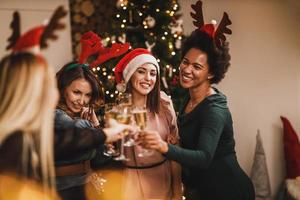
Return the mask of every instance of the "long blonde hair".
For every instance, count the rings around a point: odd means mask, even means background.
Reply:
[[[43,58],[27,53],[19,53],[6,56],[0,61],[0,146],[4,140],[17,131],[21,131],[23,138],[23,155],[20,155],[24,161],[22,167],[25,168],[29,161],[33,167],[33,171],[37,172],[36,166],[40,166],[43,184],[53,189],[54,183],[53,139],[54,109],[57,100],[52,96],[56,89],[54,74],[52,70],[46,63]],[[30,151],[32,160],[23,159],[28,157]]]

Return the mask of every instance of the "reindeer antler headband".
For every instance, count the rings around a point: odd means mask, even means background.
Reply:
[[[56,9],[49,22],[47,25],[41,25],[33,28],[26,32],[21,36],[20,33],[20,16],[19,14],[16,10],[13,15],[13,20],[10,25],[11,29],[13,30],[12,34],[8,39],[9,44],[6,48],[7,50],[11,48],[13,52],[18,52],[27,50],[33,48],[38,51],[41,49],[45,48],[48,46],[47,41],[49,39],[56,40],[58,37],[55,33],[56,30],[60,30],[65,28],[65,24],[58,22],[68,13],[64,10],[63,6],[61,6]],[[39,52],[34,52],[37,53]]]
[[[196,12],[194,13],[190,12],[193,19],[194,19],[193,24],[201,31],[205,32],[213,38],[215,43],[218,48],[220,48],[226,40],[225,34],[232,34],[232,32],[227,26],[232,24],[226,12],[224,12],[222,19],[216,30],[215,31],[215,26],[213,23],[209,24],[204,24],[203,14],[202,9],[202,0],[201,2],[200,0],[196,2],[196,4],[191,5],[192,9]]]
[[[85,67],[91,67],[91,68],[99,65],[112,58],[117,57],[127,52],[130,47],[129,43],[122,44],[118,43],[114,43],[110,48],[108,47],[104,47],[101,41],[101,38],[95,33],[91,31],[89,31],[82,35],[81,42],[81,53],[79,57],[78,63],[81,65]],[[86,62],[89,57],[96,54],[98,54],[98,56],[92,63],[88,64]],[[79,65],[76,63],[71,65],[66,69],[69,70]]]

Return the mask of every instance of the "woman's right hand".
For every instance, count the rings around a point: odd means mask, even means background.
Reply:
[[[109,119],[108,121],[108,125],[107,127],[103,129],[104,133],[106,136],[106,141],[104,142],[109,143],[114,142],[120,139],[126,135],[124,135],[121,133],[125,130],[129,131],[129,134],[133,133],[135,130],[134,126],[122,124],[117,122],[117,121],[113,119]]]
[[[92,124],[94,128],[95,127],[99,126],[99,124],[100,124],[98,119],[93,108],[89,107],[83,107],[82,109],[81,116],[79,116],[83,119],[89,120]]]
[[[144,148],[153,149],[158,151],[161,153],[166,153],[168,150],[168,146],[167,142],[164,141],[161,137],[157,131],[147,130],[143,130],[138,136],[137,142],[143,146]]]

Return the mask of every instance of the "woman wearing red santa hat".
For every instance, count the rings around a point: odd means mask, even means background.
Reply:
[[[160,92],[159,65],[155,57],[145,49],[139,48],[133,50],[122,58],[117,65],[115,69],[115,76],[118,83],[117,87],[121,89],[120,85],[125,84],[126,92],[131,92],[133,107],[146,107],[147,111],[147,120],[146,129],[155,130],[160,134],[164,141],[176,144],[178,141],[176,118],[171,99],[164,93]],[[145,199],[162,199],[166,200],[175,199],[181,199],[180,168],[176,163],[166,160],[160,153],[156,152],[150,155],[146,155],[142,157],[138,156],[144,151],[137,145],[126,148],[126,156],[130,159],[124,162],[126,167],[125,172],[123,197],[126,199],[136,200]]]

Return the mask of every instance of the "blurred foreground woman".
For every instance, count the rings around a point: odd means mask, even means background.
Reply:
[[[0,63],[0,155],[0,174],[6,173],[13,174],[22,179],[32,179],[40,181],[46,187],[52,188],[52,193],[54,193],[53,186],[54,180],[50,178],[54,176],[53,151],[53,112],[58,99],[58,94],[55,83],[54,73],[42,57],[36,56],[30,53],[18,53],[5,56]]]

